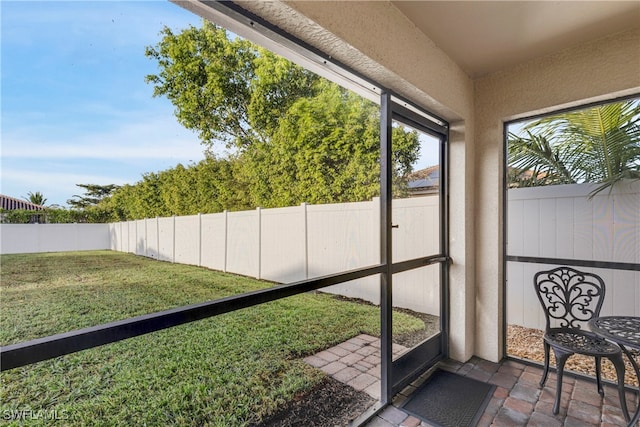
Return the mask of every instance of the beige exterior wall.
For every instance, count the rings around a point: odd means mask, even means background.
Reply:
[[[450,143],[450,251],[453,261],[451,272],[450,349],[452,358],[464,361],[475,355],[494,361],[502,357],[503,280],[502,273],[503,218],[502,205],[503,123],[512,119],[559,108],[640,91],[640,35],[638,31],[621,34],[547,57],[473,81],[455,63],[390,3],[379,1],[370,2],[246,1],[242,6],[363,75],[448,120],[451,126]]]

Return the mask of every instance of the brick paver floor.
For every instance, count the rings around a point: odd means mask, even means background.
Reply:
[[[362,334],[326,350],[304,359],[309,364],[320,369],[333,378],[352,387],[357,390],[365,392],[375,399],[380,399],[380,391],[381,387],[380,378],[381,366],[380,351],[380,339],[369,335]],[[393,343],[392,350],[395,356],[402,354],[407,348]]]
[[[604,396],[597,394],[595,383],[565,374],[559,415],[553,415],[552,410],[555,394],[555,373],[551,372],[544,388],[539,386],[542,371],[540,367],[527,365],[513,361],[494,363],[477,358],[473,358],[465,364],[450,360],[438,363],[440,368],[482,381],[496,385],[496,390],[480,421],[478,426],[509,427],[564,426],[603,427],[626,426],[616,388],[606,384]],[[307,363],[322,370],[333,378],[368,394],[376,399],[380,399],[380,339],[367,335],[361,335],[305,359]],[[393,398],[393,403],[364,425],[368,427],[422,427],[431,425],[404,412],[401,408],[402,404],[430,375],[426,373]],[[627,392],[627,406],[633,411],[638,403],[635,393]],[[405,347],[394,344],[393,353],[397,356],[406,351]]]

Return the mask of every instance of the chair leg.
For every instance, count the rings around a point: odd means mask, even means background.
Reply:
[[[617,355],[609,357],[615,368],[617,376],[618,384],[618,390],[620,401],[622,411],[625,417],[626,422],[630,422],[630,417],[626,402],[624,385],[625,369],[624,362],[622,354]]]
[[[550,346],[547,342],[543,342],[544,352],[544,368],[542,377],[540,382],[540,386],[543,387],[546,382],[548,374],[549,369],[550,351]]]
[[[602,386],[601,377],[601,357],[597,356],[595,356],[595,365],[596,381],[597,389],[598,393],[602,396],[604,393]]]
[[[557,376],[557,380],[556,395],[553,410],[553,414],[557,415],[559,412],[560,403],[561,399],[563,376],[565,364],[567,360],[571,353],[567,353],[554,348],[554,352],[556,359]]]

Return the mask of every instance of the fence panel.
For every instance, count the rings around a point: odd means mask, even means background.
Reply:
[[[613,246],[613,258],[621,262],[633,262],[640,263],[640,188],[635,192],[631,191],[624,196],[614,199],[614,206],[617,219],[614,224],[614,233],[613,238],[615,243]]]
[[[128,241],[127,252],[136,254],[137,244],[137,226],[136,221],[127,221],[128,235]]]
[[[158,218],[146,219],[146,256],[155,259],[159,259],[159,239]]]
[[[109,233],[110,249],[114,251],[122,251],[122,240],[121,242],[122,235],[121,231],[122,223],[108,223],[109,229]]]
[[[640,264],[640,181],[632,181],[619,184],[610,192],[606,190],[591,198],[589,193],[596,187],[588,184],[579,184],[508,190],[508,242],[507,251],[509,255],[633,263]],[[509,262],[507,266],[507,323],[540,329],[544,328],[544,320],[533,290],[533,275],[538,271],[554,268],[558,266]],[[640,315],[640,272],[616,270],[579,268],[600,275],[607,285],[607,294],[601,314]]]
[[[158,218],[158,228],[159,238],[158,240],[159,254],[158,260],[173,262],[174,260],[174,229],[175,217],[168,217],[164,218]]]
[[[2,254],[28,253],[93,250],[107,250],[111,248],[109,226],[108,224],[1,224],[0,229],[0,241]]]
[[[147,249],[146,240],[147,239],[146,232],[146,220],[134,220],[135,234],[135,247],[134,254],[142,256],[146,256],[146,247]]]
[[[231,212],[227,213],[227,271],[253,277],[260,278],[260,262],[259,258],[260,242],[260,209],[253,211]]]
[[[308,236],[308,273],[310,278],[336,273],[370,265],[378,264],[380,260],[379,199],[373,201],[341,204],[311,205],[307,206]],[[325,288],[325,291],[351,297],[361,298],[376,304],[379,304],[379,277],[374,276]]]
[[[304,204],[299,207],[290,207],[274,209],[261,209],[261,216],[260,233],[261,237],[260,246],[260,275],[262,279],[283,283],[289,283],[305,279],[307,275],[306,218],[306,212],[307,206]]]
[[[524,326],[528,324],[524,322],[524,311],[527,306],[523,302],[523,293],[524,289],[527,285],[527,280],[523,270],[525,264],[514,262],[507,262],[506,267],[506,276],[507,290],[505,295],[507,308],[506,313],[506,324]],[[537,300],[533,300],[530,305],[534,305]],[[538,326],[537,320],[533,325]]]
[[[196,265],[200,265],[200,216],[184,216],[180,217],[175,217],[175,232],[174,253],[175,255],[174,262],[183,264]]]
[[[202,215],[201,220],[201,231],[202,235],[201,248],[201,265],[205,267],[222,271],[226,271],[226,222],[227,212]]]
[[[124,252],[128,252],[129,250],[129,222],[122,222],[120,223],[121,227],[120,233],[121,235],[121,251]]]
[[[399,227],[393,229],[393,261],[397,262],[439,253],[440,236],[439,205],[439,196],[427,196],[426,197],[399,199],[393,200],[392,209],[393,223]],[[411,309],[419,312],[437,315],[440,311],[440,277],[438,268],[422,268],[393,275],[393,298],[395,306]]]

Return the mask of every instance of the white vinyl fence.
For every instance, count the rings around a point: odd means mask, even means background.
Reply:
[[[100,250],[107,250],[111,247],[108,224],[0,224],[0,253],[5,254],[50,252],[67,251]]]
[[[640,264],[640,180],[617,185],[611,192],[604,190],[590,200],[589,193],[596,187],[586,184],[552,186],[535,188],[512,189],[508,191],[508,255],[604,261]],[[544,330],[544,316],[533,287],[533,277],[536,272],[551,269],[558,266],[513,262],[507,262],[507,323]],[[607,291],[601,315],[631,315],[640,316],[640,271],[617,270],[574,267],[580,270],[589,271],[601,276],[605,282]]]
[[[107,249],[131,253],[165,261],[196,265],[282,283],[288,283],[379,263],[379,198],[369,202],[298,206],[283,208],[140,220],[110,224],[0,224],[1,254]],[[640,181],[617,185],[610,194],[607,189],[590,200],[591,185],[569,185],[508,190],[508,255],[622,262],[640,264]],[[392,229],[394,262],[437,253],[439,239],[438,196],[393,200],[393,222],[400,227]],[[533,275],[538,271],[555,267],[551,265],[507,262],[507,323],[542,329],[545,323],[533,287]],[[430,314],[439,315],[439,271],[436,265],[394,275],[394,305]],[[602,314],[640,315],[640,271],[585,269],[600,275],[608,285]],[[379,277],[375,276],[330,287],[328,291],[379,303]]]
[[[380,256],[379,241],[379,198],[369,202],[317,205],[304,204],[293,207],[175,217],[149,219],[109,224],[111,249],[166,261],[195,265],[281,283],[287,283],[377,264]],[[394,230],[394,262],[438,253],[439,231],[439,201],[438,196],[393,200],[393,219],[399,227]],[[439,315],[439,270],[435,267],[426,267],[394,276],[394,302],[397,306],[435,315]],[[323,290],[351,297],[361,298],[374,303],[379,303],[379,277],[375,276],[334,286]]]

